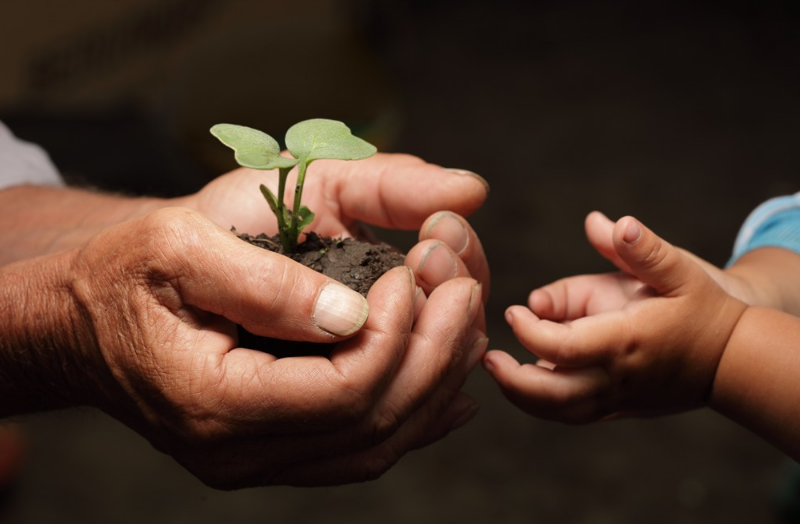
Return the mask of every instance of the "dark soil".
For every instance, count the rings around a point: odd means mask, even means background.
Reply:
[[[376,280],[388,270],[403,264],[405,256],[392,246],[383,243],[375,244],[350,238],[342,238],[321,237],[314,232],[308,233],[304,242],[298,244],[296,252],[289,254],[285,253],[277,235],[269,236],[263,233],[253,237],[246,233],[237,233],[234,228],[232,230],[239,238],[259,247],[288,256],[294,260],[314,270],[339,281],[365,296]]]
[[[288,254],[283,250],[278,235],[270,236],[263,233],[256,236],[238,232],[232,227],[233,232],[241,239],[256,246],[287,256],[300,263],[323,274],[339,281],[365,296],[376,280],[388,270],[403,264],[405,256],[395,248],[385,243],[375,244],[350,238],[322,237],[313,232],[308,233],[304,242],[298,244],[296,252]],[[269,352],[278,357],[306,355],[328,355],[334,345],[286,341],[262,337],[253,334],[239,326],[239,342],[240,346]]]

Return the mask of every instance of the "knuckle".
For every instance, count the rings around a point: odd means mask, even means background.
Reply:
[[[660,241],[648,243],[646,249],[641,255],[640,264],[644,269],[653,269],[659,267],[665,260],[669,252],[668,246],[665,242]]]

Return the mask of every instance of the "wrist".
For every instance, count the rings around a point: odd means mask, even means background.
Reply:
[[[739,282],[742,287],[746,288],[748,295],[746,303],[771,308],[796,315],[800,314],[800,302],[793,291],[800,285],[800,254],[778,247],[764,247],[745,253],[733,264],[725,270],[726,275]]]
[[[134,198],[103,194],[79,189],[27,185],[14,187],[0,191],[0,234],[4,243],[4,249],[0,254],[0,265],[45,254],[67,250],[82,244],[101,230],[113,225],[148,213],[159,208],[169,205],[169,200],[139,197]]]
[[[81,405],[95,405],[100,404],[107,374],[93,340],[91,322],[76,300],[70,286],[70,274],[74,252],[67,252],[0,267],[0,302],[5,313],[0,332],[0,417]]]
[[[800,368],[800,354],[797,350],[797,342],[800,338],[800,321],[797,317],[769,308],[749,307],[742,316],[730,338],[718,370],[709,405],[713,409],[764,437],[800,461],[800,445],[797,438],[800,433],[800,419],[797,401],[797,375]]]

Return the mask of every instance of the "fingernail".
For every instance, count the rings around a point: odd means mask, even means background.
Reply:
[[[479,332],[478,337],[471,346],[468,358],[468,369],[473,369],[475,365],[479,362],[485,351],[488,346],[489,339],[484,333]]]
[[[462,169],[454,168],[445,168],[450,172],[455,174],[469,176],[474,178],[480,182],[485,188],[487,193],[491,192],[490,191],[490,186],[488,182],[482,177],[476,173],[471,171]]]
[[[426,301],[426,297],[422,288],[417,286],[416,289],[414,301],[415,318],[421,314],[424,307]]]
[[[314,307],[313,320],[318,327],[334,335],[341,336],[347,336],[353,334],[362,327],[368,316],[369,308],[366,299],[358,293],[342,285],[335,283],[328,283],[323,288],[318,297]]]
[[[426,283],[430,285],[436,286],[455,277],[457,273],[457,267],[456,262],[448,249],[444,246],[443,242],[434,242],[423,255],[417,271],[418,276]]]
[[[482,364],[484,368],[488,373],[492,373],[494,370],[495,366],[490,357],[486,357],[482,359]]]
[[[478,281],[473,287],[472,291],[468,310],[470,315],[474,315],[475,310],[482,305],[481,299],[482,295],[482,285]]]
[[[513,324],[514,318],[512,310],[510,308],[505,311],[504,317],[506,321],[509,326],[513,327]]]
[[[434,216],[425,231],[427,239],[433,237],[443,241],[457,254],[462,254],[467,247],[469,240],[468,232],[460,220],[451,212],[441,212]]]
[[[623,241],[629,244],[632,244],[638,241],[641,235],[641,228],[636,220],[631,220],[626,229],[623,235]]]

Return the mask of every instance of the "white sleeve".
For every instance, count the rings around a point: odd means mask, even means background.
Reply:
[[[4,124],[0,121],[0,190],[16,185],[27,184],[63,186],[65,183],[46,152],[40,146],[17,139]]]

